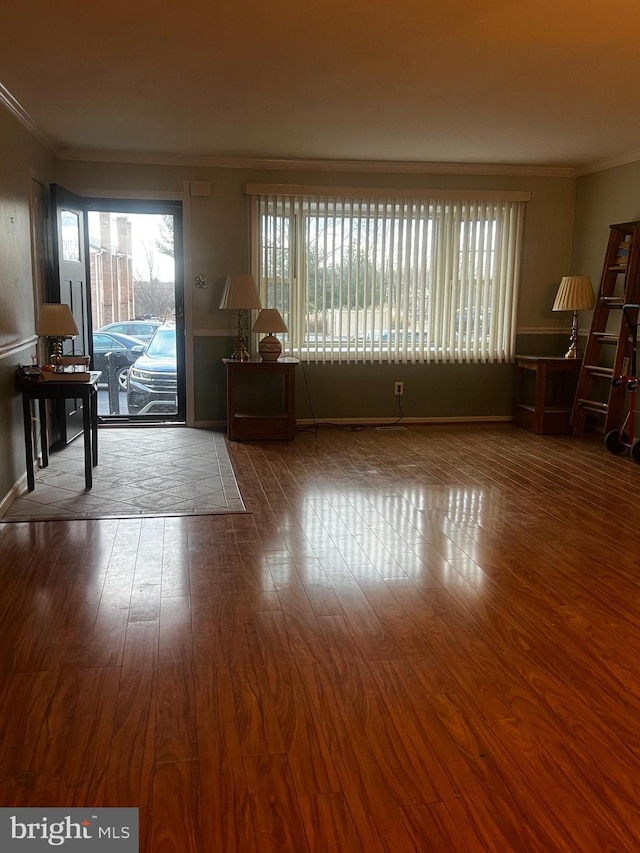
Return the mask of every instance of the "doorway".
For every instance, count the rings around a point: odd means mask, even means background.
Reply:
[[[180,203],[102,199],[86,199],[89,250],[88,254],[91,303],[93,369],[101,371],[98,398],[100,424],[105,425],[143,423],[185,423],[184,296],[182,265],[182,213]]]

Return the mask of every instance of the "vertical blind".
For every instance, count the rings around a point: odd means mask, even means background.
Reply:
[[[287,352],[309,362],[413,363],[436,362],[487,362],[511,360],[514,354],[516,309],[524,210],[523,198],[441,198],[326,195],[300,193],[254,192],[252,202],[252,263],[264,306],[278,308],[290,330],[282,339]]]

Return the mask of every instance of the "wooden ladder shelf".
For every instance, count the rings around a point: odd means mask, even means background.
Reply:
[[[571,422],[575,435],[581,435],[591,422],[605,433],[620,427],[624,415],[625,399],[625,386],[612,384],[612,378],[628,372],[634,342],[622,315],[622,306],[626,303],[638,303],[640,299],[640,221],[611,225],[602,275],[577,387]]]

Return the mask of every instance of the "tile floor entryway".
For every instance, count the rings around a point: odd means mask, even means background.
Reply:
[[[0,521],[30,521],[34,520],[210,514],[246,512],[227,451],[224,433],[183,427],[156,428],[100,428],[98,441],[99,463],[93,472],[93,489],[85,490],[83,440],[81,436],[61,451],[50,455],[49,466],[36,471],[36,487],[33,492],[23,491],[13,502]]]

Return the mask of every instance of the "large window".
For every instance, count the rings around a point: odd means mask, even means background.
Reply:
[[[411,196],[394,198],[358,193],[294,192],[284,188],[248,187],[253,206],[253,272],[258,280],[263,306],[279,308],[289,329],[283,340],[286,351],[310,362],[408,362],[507,361],[514,356],[516,302],[525,194],[505,193],[495,198],[464,197],[453,192],[442,198]]]

